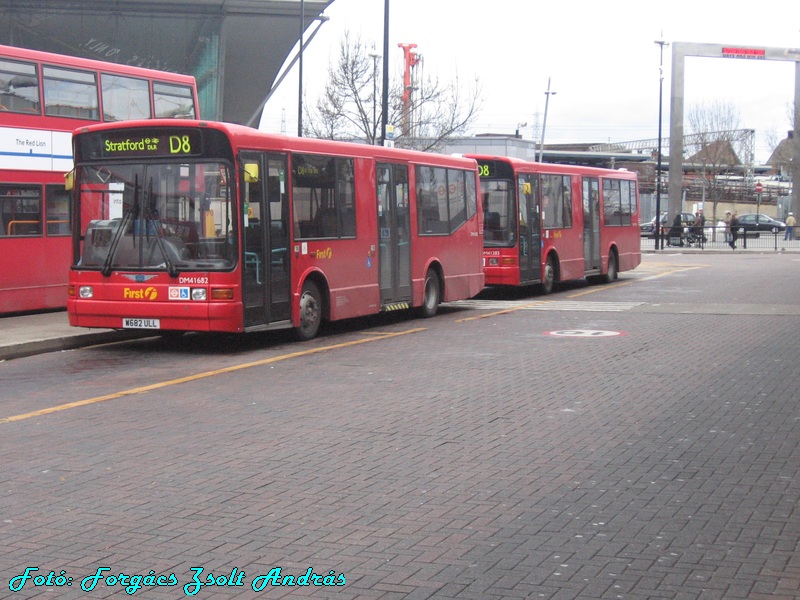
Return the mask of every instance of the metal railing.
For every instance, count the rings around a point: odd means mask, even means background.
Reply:
[[[740,227],[733,239],[723,225],[703,227],[702,236],[696,227],[681,227],[679,236],[673,227],[666,227],[662,229],[662,238],[660,246],[664,249],[689,248],[700,249],[749,249],[778,251],[791,249],[800,251],[800,228],[795,227],[790,240],[785,231],[754,231]],[[642,237],[642,248],[647,250],[648,244],[643,240],[653,240],[653,234]]]

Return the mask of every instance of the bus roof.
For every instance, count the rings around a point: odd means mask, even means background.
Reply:
[[[602,177],[637,178],[637,173],[626,169],[612,169],[597,167],[555,163],[543,163],[531,161],[515,157],[492,155],[473,154],[469,153],[465,155],[478,161],[497,161],[504,162],[512,166],[515,170],[523,172],[550,173],[559,173]]]
[[[374,158],[378,160],[384,159],[389,162],[400,160],[406,162],[432,164],[438,166],[477,169],[477,162],[471,157],[448,155],[371,145],[361,143],[302,137],[296,137],[266,132],[242,125],[204,120],[194,120],[154,119],[147,120],[101,123],[84,126],[74,131],[76,135],[100,131],[141,128],[207,128],[219,130],[225,133],[237,149],[246,149],[343,155],[354,157]]]

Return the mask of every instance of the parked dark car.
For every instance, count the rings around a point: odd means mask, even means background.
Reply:
[[[655,216],[650,221],[644,222],[640,224],[640,232],[641,236],[652,237],[655,224]],[[665,218],[666,213],[662,213],[662,219]]]
[[[763,214],[749,213],[747,214],[738,215],[739,228],[746,232],[759,231],[764,231],[776,233],[780,231],[784,231],[786,227],[785,223],[772,218]]]
[[[648,222],[640,224],[640,236],[655,237],[654,230],[655,217]],[[661,221],[662,236],[666,237],[674,219],[668,219],[668,213],[664,212],[661,216],[660,223]],[[689,227],[693,225],[696,217],[691,213],[687,212],[681,212],[681,227]]]

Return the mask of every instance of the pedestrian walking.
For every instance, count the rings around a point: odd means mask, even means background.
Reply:
[[[786,221],[785,220],[786,227],[784,236],[784,240],[794,240],[794,228],[796,224],[795,218],[792,212],[789,212]]]
[[[729,246],[731,243],[731,216],[732,216],[730,211],[726,211],[723,219],[724,227],[724,231],[725,241]]]
[[[738,232],[739,226],[738,215],[738,211],[734,211],[732,215],[730,215],[729,227],[730,231],[730,239],[729,244],[732,249],[736,250],[736,243],[738,239]]]

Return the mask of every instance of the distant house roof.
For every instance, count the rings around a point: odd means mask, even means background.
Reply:
[[[794,148],[793,131],[789,131],[787,137],[779,143],[771,155],[766,164],[778,168],[789,165],[790,164],[794,154]]]
[[[743,164],[729,140],[716,140],[705,145],[698,152],[686,159],[685,163],[694,164],[699,164],[722,165],[732,167],[737,167]]]

